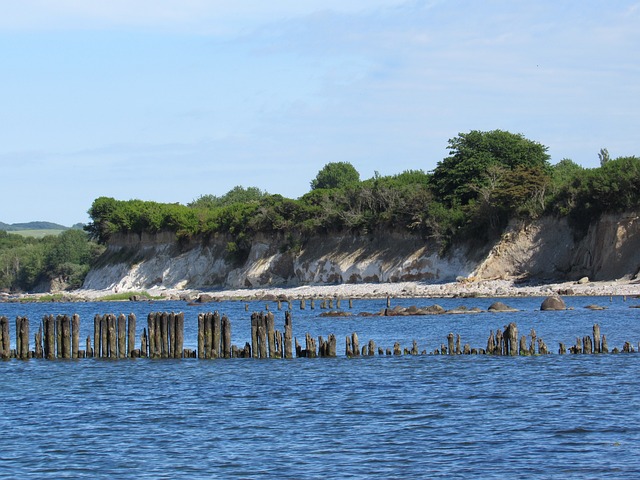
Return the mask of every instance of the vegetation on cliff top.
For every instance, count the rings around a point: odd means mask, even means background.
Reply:
[[[481,241],[500,233],[511,218],[535,218],[545,213],[569,217],[576,228],[583,229],[601,213],[622,211],[640,206],[640,158],[625,157],[612,160],[601,151],[601,167],[586,170],[567,158],[552,166],[545,146],[518,134],[495,130],[487,132],[475,131],[460,134],[449,141],[449,156],[439,162],[433,172],[413,171],[361,180],[356,169],[347,162],[328,163],[311,182],[311,191],[296,200],[269,194],[254,187],[236,187],[221,198],[206,194],[186,206],[137,200],[118,200],[102,197],[95,200],[89,211],[92,221],[86,228],[93,238],[104,243],[115,233],[153,233],[166,230],[176,232],[180,239],[221,233],[230,235],[229,252],[239,254],[247,250],[255,233],[283,233],[293,247],[309,235],[331,232],[351,232],[362,234],[388,229],[412,232],[445,245],[471,238]]]

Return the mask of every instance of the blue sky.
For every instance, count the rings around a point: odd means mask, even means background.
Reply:
[[[599,148],[608,148],[611,156],[640,155],[640,1],[400,0],[301,1],[129,0],[0,0],[0,156],[2,195],[0,221],[7,223],[46,220],[68,225],[89,220],[86,212],[95,198],[103,196],[186,203],[203,194],[221,195],[237,185],[254,186],[295,199],[308,191],[315,174],[329,161],[351,161],[363,178],[398,173],[408,169],[432,170],[447,153],[447,140],[464,131],[502,129],[548,145],[553,164],[566,157],[586,167],[597,167]]]

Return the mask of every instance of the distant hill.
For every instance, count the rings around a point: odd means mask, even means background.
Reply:
[[[9,232],[15,232],[25,230],[67,230],[68,227],[58,224],[50,222],[42,221],[32,221],[34,222],[21,223],[7,224],[0,221],[0,229]]]

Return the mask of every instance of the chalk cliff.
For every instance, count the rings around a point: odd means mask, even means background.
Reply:
[[[625,214],[604,216],[592,224],[584,238],[576,238],[566,219],[545,218],[532,222],[514,222],[495,243],[477,248],[467,245],[459,245],[444,255],[439,255],[437,246],[411,235],[393,233],[359,236],[352,235],[318,236],[292,248],[281,236],[258,236],[253,242],[247,258],[240,263],[228,254],[227,244],[232,238],[221,236],[181,243],[170,232],[153,235],[120,235],[113,237],[99,264],[86,277],[83,289],[142,289],[160,286],[179,289],[246,288],[270,286],[374,282],[422,281],[430,283],[448,282],[460,277],[471,277],[479,279],[502,278],[529,278],[544,281],[563,281],[588,276],[593,280],[608,280],[635,277],[640,269],[640,212],[630,212]]]

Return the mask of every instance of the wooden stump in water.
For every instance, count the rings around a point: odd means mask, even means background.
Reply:
[[[505,343],[505,347],[507,351],[505,353],[511,356],[518,356],[518,330],[516,325],[514,322],[510,322],[505,331],[506,335]]]
[[[62,358],[63,354],[63,348],[62,325],[62,320],[63,316],[58,314],[55,318],[55,327],[56,349],[56,358]]]
[[[140,351],[140,356],[143,357],[147,357],[149,356],[148,343],[148,336],[146,328],[143,328],[143,332],[141,333],[140,344],[141,344]]]
[[[183,358],[184,344],[184,314],[185,313],[181,312],[175,315],[175,320],[176,324],[175,333],[176,333],[174,345],[175,345],[174,358]]]
[[[294,340],[295,341],[295,345],[296,357],[298,358],[303,357],[303,351],[296,337]]]
[[[293,358],[292,345],[292,317],[291,312],[285,312],[285,320],[284,343],[284,357],[288,359]]]
[[[330,334],[327,341],[328,343],[328,349],[327,356],[330,357],[336,357],[337,353],[337,340],[335,335],[334,334]]]
[[[261,312],[258,316],[258,320],[257,333],[258,338],[259,358],[263,359],[267,358],[268,354],[267,329],[267,320],[265,316]]]
[[[93,356],[93,351],[91,343],[91,335],[88,335],[86,339],[86,351],[85,349],[86,357],[88,358],[92,358]]]
[[[112,314],[108,316],[108,356],[111,358],[117,358],[117,330],[116,332],[117,319],[115,315]]]
[[[16,319],[16,358],[21,359],[29,359],[29,323],[28,318],[17,316]]]
[[[76,359],[79,358],[79,354],[80,328],[80,318],[78,314],[74,314],[71,319],[72,340],[71,353],[72,358]]]
[[[608,345],[606,337],[606,335],[602,335],[602,341],[601,343],[602,353],[609,353]]]
[[[583,339],[583,353],[586,354],[591,354],[593,353],[593,349],[592,338],[589,336],[585,336]]]
[[[213,316],[212,322],[213,342],[213,348],[211,354],[212,358],[220,358],[222,354],[221,346],[222,340],[222,326],[221,317],[218,311],[214,311]]]
[[[52,314],[43,318],[44,344],[44,354],[47,359],[52,360],[56,358],[56,347],[55,324],[55,319]]]
[[[448,354],[450,355],[454,355],[455,351],[454,350],[454,335],[453,333],[449,333],[447,337],[448,345]]]
[[[529,353],[531,355],[535,355],[536,353],[536,333],[534,329],[531,329],[530,334],[530,338],[531,338],[530,342]]]
[[[100,328],[101,322],[101,316],[97,313],[94,317],[94,340],[93,353],[93,357],[100,357],[101,353],[101,332]],[[46,333],[46,328],[45,331]]]
[[[527,345],[527,339],[525,335],[522,335],[520,339],[519,351],[519,355],[523,356],[527,356],[529,355],[529,351]]]
[[[5,316],[0,316],[0,355],[2,359],[9,359],[11,355],[10,342],[10,334],[9,319]]]
[[[126,316],[121,313],[117,318],[117,342],[118,346],[117,349],[117,358],[122,359],[127,358],[126,343]]]
[[[566,354],[566,347],[564,343],[559,343],[559,352],[558,350],[559,355],[563,355]]]
[[[418,345],[416,340],[414,339],[412,342],[411,356],[412,355],[418,355],[419,353]]]
[[[349,358],[353,356],[353,351],[351,343],[351,336],[347,335],[345,338],[345,356]]]
[[[34,338],[35,344],[35,350],[34,354],[35,358],[43,358],[42,336],[43,328],[42,322],[39,326]],[[2,338],[1,327],[0,329],[0,339]]]
[[[268,354],[268,358],[276,358],[275,333],[274,317],[273,313],[269,312],[265,317],[266,331],[267,340],[269,353]]]
[[[137,319],[135,313],[131,313],[128,315],[127,338],[127,350],[128,356],[131,356],[131,352],[135,351],[135,335]]]
[[[101,344],[100,357],[103,358],[108,358],[108,316],[104,313],[100,318],[100,346]]]
[[[59,323],[61,331],[60,335],[62,348],[58,356],[60,358],[68,359],[71,358],[71,332],[70,319],[68,315],[60,316],[60,323]]]
[[[594,349],[594,353],[602,353],[601,343],[600,332],[600,328],[598,324],[594,324],[593,327],[593,337]]]
[[[370,339],[368,343],[368,356],[374,356],[376,347],[374,340]]]
[[[149,353],[148,356],[152,359],[157,358],[156,335],[156,313],[149,313],[147,319],[148,346]],[[199,314],[198,319],[199,324],[198,333],[198,346],[200,347],[200,337],[201,333],[200,322],[201,314]],[[200,349],[199,347],[198,352],[200,355]]]
[[[231,324],[227,316],[223,315],[221,319],[222,337],[222,357],[226,358],[230,358],[231,354]]]
[[[496,347],[495,344],[495,338],[493,330],[491,330],[489,337],[487,341],[487,345],[486,350],[488,354],[493,355],[495,352]]]
[[[352,309],[353,307],[353,299],[350,298],[349,301],[349,309]]]
[[[402,355],[402,350],[400,345],[399,342],[395,342],[393,348],[393,355]]]
[[[460,355],[461,353],[461,338],[459,334],[456,334],[456,347],[455,351],[456,355]]]
[[[301,299],[300,302],[300,310],[305,310],[306,306],[306,302],[305,299]]]
[[[352,337],[352,344],[353,356],[359,356],[360,354],[360,349],[358,336],[356,332],[353,332]]]
[[[156,330],[160,332],[160,358],[169,358],[169,321],[168,314],[165,312],[158,314],[160,322],[160,328]]]

